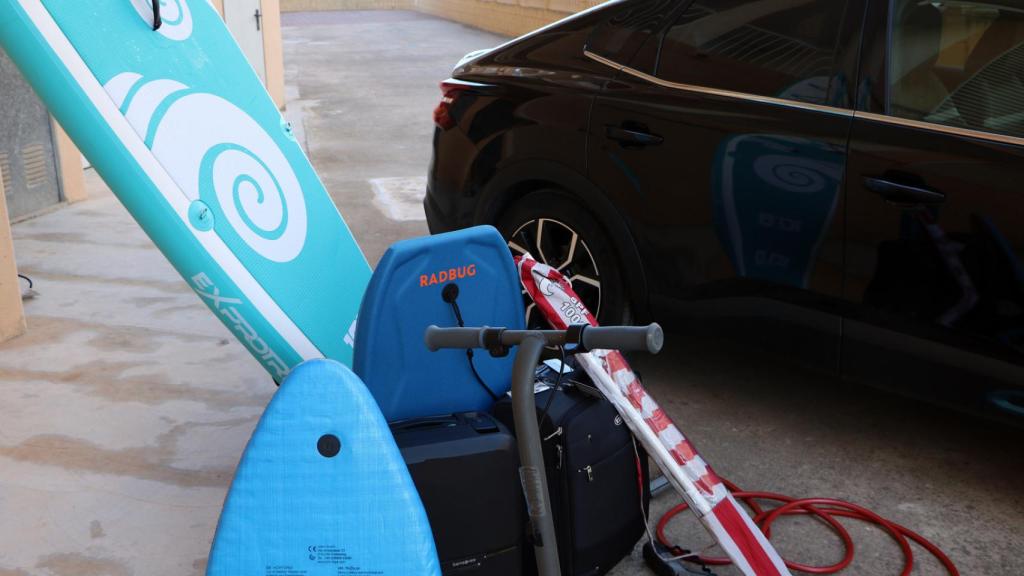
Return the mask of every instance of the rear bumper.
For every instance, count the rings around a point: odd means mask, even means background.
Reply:
[[[425,216],[430,234],[438,234],[450,231],[455,229],[454,223],[447,218],[437,202],[432,192],[432,187],[428,179],[427,190],[423,202]]]
[[[455,129],[447,131],[435,130],[434,150],[430,165],[423,204],[429,230],[432,235],[472,226],[476,199],[464,193],[468,185],[466,181],[475,155],[475,147],[471,146],[460,131]]]

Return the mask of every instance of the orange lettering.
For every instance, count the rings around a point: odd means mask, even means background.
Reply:
[[[471,264],[467,266],[459,266],[436,272],[429,275],[420,275],[419,282],[420,287],[427,287],[454,280],[477,276],[477,268],[475,264]]]

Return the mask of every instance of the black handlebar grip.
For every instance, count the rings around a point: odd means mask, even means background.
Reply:
[[[435,325],[431,325],[425,330],[424,341],[428,349],[432,351],[451,348],[459,349],[484,348],[483,338],[484,328],[463,328],[459,327],[441,328]]]
[[[664,342],[664,333],[659,324],[653,323],[647,326],[629,327],[587,327],[582,334],[582,345],[589,350],[598,349],[629,351],[645,351],[655,355],[662,349]]]

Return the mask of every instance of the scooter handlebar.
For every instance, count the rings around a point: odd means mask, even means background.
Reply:
[[[499,328],[442,328],[432,325],[426,329],[424,341],[430,351],[448,348],[464,349],[475,348],[486,348],[488,337],[497,338],[502,346],[514,346],[520,344],[527,337],[541,337],[549,345],[581,344],[586,349],[603,349],[629,351],[645,351],[655,355],[663,348],[664,334],[662,328],[656,322],[646,326],[630,327],[599,327],[587,326],[576,332],[572,330],[507,330]],[[581,342],[567,342],[568,334],[578,333]]]
[[[655,355],[662,349],[664,342],[664,334],[662,328],[656,322],[646,326],[628,327],[589,327],[583,330],[581,339],[583,346],[587,349],[600,349],[630,351],[644,351]]]
[[[460,349],[484,348],[483,336],[488,327],[480,328],[460,327],[442,328],[432,324],[426,329],[424,340],[427,347],[431,352],[449,348]]]

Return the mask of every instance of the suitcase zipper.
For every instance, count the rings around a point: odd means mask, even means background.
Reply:
[[[563,465],[563,448],[562,444],[555,444],[556,457],[555,466],[555,470],[561,470]],[[546,442],[557,436],[561,436],[563,433],[563,429],[560,425],[557,429],[548,436],[542,439]]]
[[[544,442],[548,441],[557,436],[559,436],[563,433],[563,429],[560,425],[553,433],[543,439]]]

